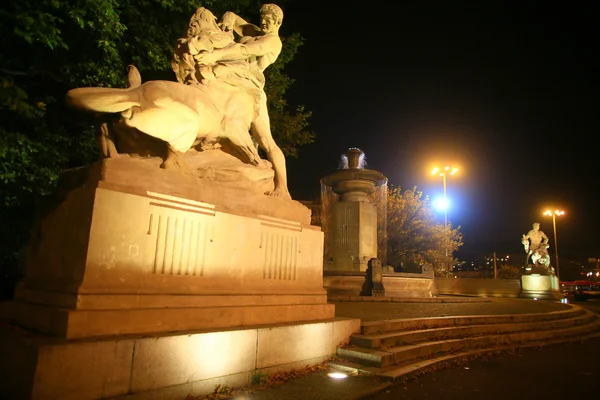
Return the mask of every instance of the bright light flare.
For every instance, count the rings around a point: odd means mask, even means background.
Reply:
[[[343,379],[347,378],[347,374],[339,372],[332,372],[328,373],[328,376],[333,379]]]
[[[449,202],[447,198],[440,197],[433,202],[434,207],[438,210],[440,211],[444,211],[448,209],[449,207]]]
[[[559,216],[561,216],[565,214],[566,213],[562,210],[555,210],[554,212],[548,209],[545,211],[544,211],[543,215],[552,216],[553,214]]]
[[[443,175],[455,175],[459,170],[459,169],[455,167],[445,166],[443,170],[438,167],[433,168],[433,169],[431,173],[433,175],[445,176]]]

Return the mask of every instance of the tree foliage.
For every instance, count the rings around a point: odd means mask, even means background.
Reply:
[[[22,0],[3,3],[0,9],[0,206],[0,262],[15,258],[16,252],[27,238],[34,210],[39,199],[53,190],[63,169],[88,164],[97,158],[95,121],[90,117],[66,108],[63,99],[70,88],[87,86],[126,87],[127,65],[134,64],[138,68],[144,81],[156,79],[176,80],[170,65],[175,41],[185,33],[190,16],[200,6],[208,7],[218,18],[226,11],[233,11],[250,21],[257,23],[260,2],[253,0]],[[284,66],[291,61],[304,40],[297,33],[283,38],[284,46],[278,61],[267,70],[267,91],[274,138],[287,156],[297,156],[299,146],[312,142],[314,134],[308,130],[309,113],[301,106],[291,111],[285,99],[286,91],[294,81],[284,73]]]
[[[421,265],[428,264],[438,265],[451,261],[446,256],[446,249],[449,256],[462,245],[462,235],[459,231],[460,227],[453,229],[449,224],[447,228],[437,223],[435,214],[428,198],[415,188],[403,192],[399,186],[389,190],[387,208],[388,263],[397,267],[400,263]]]

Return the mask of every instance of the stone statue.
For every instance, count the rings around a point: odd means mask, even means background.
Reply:
[[[554,269],[550,267],[550,257],[547,250],[549,247],[549,240],[546,234],[540,230],[540,224],[536,222],[532,224],[532,229],[527,234],[522,236],[522,243],[527,254],[526,263],[527,265],[531,264],[536,267],[543,266],[551,275]]]
[[[260,28],[247,22],[232,12],[226,12],[223,17],[220,26],[223,31],[228,32],[232,31],[241,36],[239,42],[225,47],[215,48],[211,51],[203,51],[193,56],[200,65],[209,65],[213,67],[213,73],[215,77],[231,84],[236,87],[240,87],[252,94],[256,101],[257,117],[251,121],[250,130],[253,137],[264,150],[275,171],[275,190],[272,194],[285,197],[290,197],[287,187],[286,167],[283,153],[274,141],[272,137],[267,106],[267,99],[264,90],[264,77],[263,72],[267,67],[275,62],[282,49],[282,43],[279,37],[279,31],[283,18],[283,12],[280,7],[274,4],[264,4],[260,10]]]
[[[278,32],[283,16],[281,9],[273,4],[264,4],[261,9],[261,28],[252,25],[230,12],[225,14],[219,28],[214,14],[201,6],[191,18],[186,37],[178,40],[172,63],[178,82],[164,81],[151,81],[143,83],[136,68],[130,65],[129,88],[77,88],[68,92],[67,101],[70,106],[102,113],[119,113],[118,119],[101,127],[100,144],[105,157],[118,157],[122,151],[114,144],[118,142],[128,145],[129,152],[144,156],[157,155],[156,143],[145,143],[150,150],[140,149],[140,143],[152,138],[167,145],[161,168],[173,169],[198,176],[214,178],[215,165],[210,164],[218,152],[213,152],[205,163],[194,161],[190,167],[191,156],[207,156],[213,149],[229,154],[247,167],[252,166],[258,171],[250,173],[264,178],[264,170],[271,170],[273,184],[266,194],[290,198],[287,186],[285,159],[281,150],[272,139],[264,89],[264,69],[275,61],[282,47]],[[253,139],[266,153],[269,161],[261,159]],[[235,43],[233,32],[243,35],[239,42]]]

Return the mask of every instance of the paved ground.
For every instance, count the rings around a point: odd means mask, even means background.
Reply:
[[[596,383],[600,377],[600,339],[588,342],[553,346],[538,351],[522,350],[511,356],[499,356],[488,359],[481,359],[426,375],[419,380],[394,385],[387,381],[369,376],[351,376],[342,380],[334,380],[327,376],[327,371],[311,372],[300,378],[290,380],[280,386],[233,397],[234,400],[379,400],[433,398],[441,400],[454,399],[468,400],[473,399],[530,399],[534,398],[567,399],[572,396],[555,397],[559,392],[555,386],[563,387],[570,379],[576,385],[587,388],[593,383],[600,392],[600,387]],[[566,310],[568,306],[558,302],[523,299],[492,298],[485,301],[469,301],[462,303],[447,303],[433,302],[419,303],[361,302],[336,302],[336,316],[360,318],[364,321],[401,318],[421,318],[441,316],[484,315],[538,313]]]
[[[600,338],[580,342],[574,342],[537,349],[522,350],[513,354],[496,356],[491,358],[470,361],[463,364],[424,375],[419,379],[395,385],[377,394],[362,397],[361,400],[392,400],[403,399],[410,400],[425,399],[448,400],[488,400],[575,399],[600,399]]]

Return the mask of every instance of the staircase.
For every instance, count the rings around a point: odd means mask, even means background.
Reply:
[[[600,335],[600,316],[572,304],[570,310],[540,314],[522,314],[483,316],[463,316],[403,319],[362,322],[361,333],[351,336],[349,345],[337,349],[337,359],[328,363],[331,368],[346,371],[368,373],[392,380],[451,361],[480,354],[510,349],[584,339]]]

